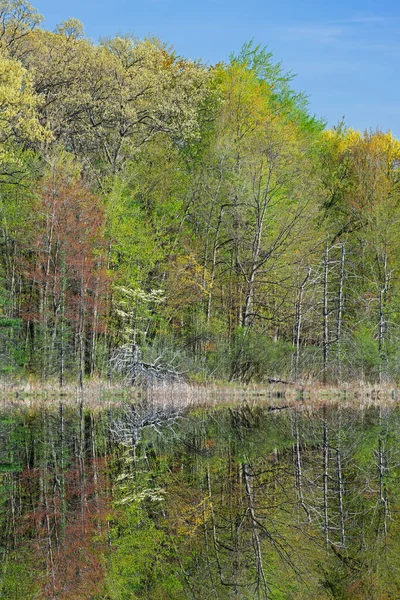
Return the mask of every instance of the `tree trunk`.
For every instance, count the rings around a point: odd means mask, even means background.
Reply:
[[[324,262],[324,268],[323,291],[323,383],[326,384],[328,376],[328,363],[329,341],[329,326],[328,319],[329,315],[328,298],[328,284],[329,262],[329,246],[327,240]]]
[[[300,287],[298,302],[297,301],[296,320],[295,343],[296,349],[295,353],[294,376],[294,381],[297,381],[300,355],[301,328],[302,324],[303,314],[303,300],[305,287],[311,273],[311,268],[309,267],[307,271],[307,274]]]
[[[342,372],[341,340],[342,328],[343,306],[344,294],[343,290],[344,284],[345,262],[345,255],[346,251],[344,242],[343,244],[342,242],[341,251],[340,273],[339,284],[338,303],[337,326],[337,347],[338,369],[338,377],[340,383]]]

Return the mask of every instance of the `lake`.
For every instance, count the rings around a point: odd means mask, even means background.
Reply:
[[[79,397],[29,401],[14,398],[3,402],[0,414],[0,561],[0,598],[15,599],[193,599],[400,599],[400,411],[395,400],[328,401],[324,399],[286,401],[280,393],[273,398],[257,394],[230,398],[187,404],[170,397],[120,397],[93,403]]]

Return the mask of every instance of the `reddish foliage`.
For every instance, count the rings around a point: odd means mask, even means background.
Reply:
[[[43,182],[35,209],[37,216],[33,241],[29,241],[25,272],[30,293],[26,295],[22,316],[29,321],[56,318],[63,309],[66,320],[77,326],[84,315],[90,329],[101,327],[99,318],[104,310],[104,306],[101,300],[105,295],[109,282],[105,265],[106,244],[104,236],[104,212],[99,198],[92,194],[79,179],[72,181],[60,173],[56,173]]]
[[[87,599],[91,598],[100,591],[104,574],[103,565],[103,557],[108,552],[107,523],[111,510],[107,492],[107,483],[103,459],[97,459],[84,466],[77,461],[64,474],[62,486],[60,483],[61,473],[55,473],[54,469],[32,469],[22,472],[20,482],[32,498],[33,487],[36,498],[34,509],[25,514],[20,524],[20,533],[31,538],[37,562],[47,569],[48,576],[43,588],[43,598],[66,600]]]

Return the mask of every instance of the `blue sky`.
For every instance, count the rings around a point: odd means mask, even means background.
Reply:
[[[174,46],[178,54],[192,58],[200,58],[209,65],[228,58],[230,52],[238,52],[244,42],[254,38],[255,42],[267,46],[277,61],[281,61],[285,70],[291,70],[297,74],[293,85],[296,89],[305,91],[309,96],[311,112],[325,118],[329,125],[335,125],[344,115],[347,125],[361,130],[378,127],[391,131],[400,138],[400,4],[391,0],[374,1],[370,0],[275,0],[271,3],[267,0],[138,0],[31,0],[34,5],[46,18],[43,25],[50,29],[69,17],[76,17],[84,23],[86,34],[96,40],[100,37],[129,32],[141,37],[152,34]]]

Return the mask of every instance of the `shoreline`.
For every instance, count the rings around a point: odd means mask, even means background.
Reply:
[[[394,385],[373,385],[360,382],[340,385],[323,385],[319,383],[310,383],[306,385],[277,383],[244,385],[219,383],[197,384],[181,383],[158,385],[146,387],[129,387],[119,384],[96,381],[90,382],[82,387],[75,385],[58,386],[50,383],[30,382],[12,383],[2,381],[0,385],[0,406],[30,406],[38,404],[68,404],[83,403],[88,406],[96,406],[101,407],[132,402],[138,403],[151,401],[161,405],[177,405],[190,408],[224,405],[235,405],[243,403],[272,405],[281,408],[285,403],[291,407],[305,405],[365,405],[385,403],[397,403],[400,399],[400,389]]]

